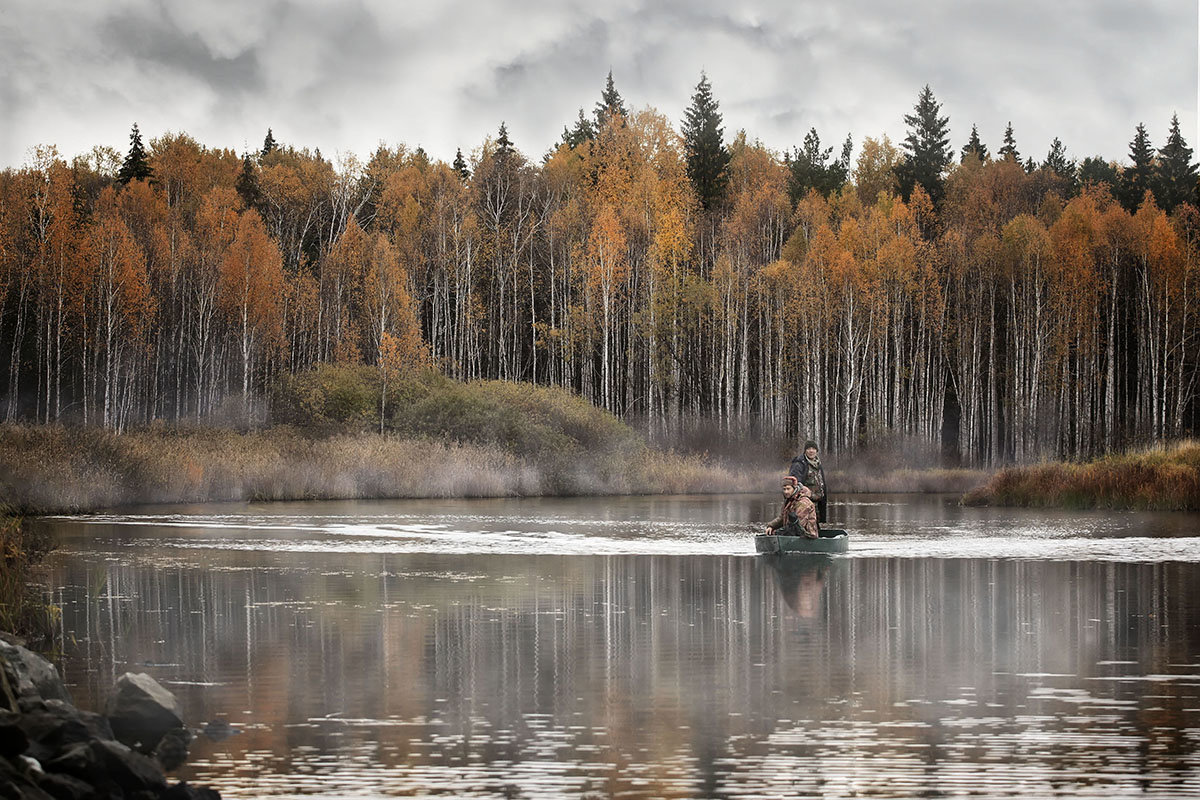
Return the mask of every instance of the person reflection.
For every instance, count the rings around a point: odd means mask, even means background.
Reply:
[[[786,605],[799,619],[808,620],[817,618],[823,610],[823,598],[827,574],[832,564],[832,559],[826,554],[792,554],[775,556],[771,560],[771,565],[776,573],[778,585]]]

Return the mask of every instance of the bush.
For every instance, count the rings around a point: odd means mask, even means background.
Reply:
[[[1009,468],[999,471],[987,482],[964,495],[962,502],[966,505],[984,505],[1167,510],[1200,510],[1200,442],[1184,441],[1178,443],[1125,454],[1116,454],[1083,464],[1060,462]]]

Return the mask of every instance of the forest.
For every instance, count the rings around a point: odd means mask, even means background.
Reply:
[[[1200,231],[1195,164],[1176,117],[1161,148],[1138,123],[1125,162],[1097,156],[1074,162],[1056,138],[1042,161],[1019,152],[1011,122],[994,153],[974,129],[961,147],[951,145],[950,123],[928,86],[918,93],[903,142],[847,136],[837,156],[813,128],[800,144],[779,153],[741,131],[727,138],[714,89],[703,74],[683,120],[626,105],[610,75],[598,103],[565,127],[558,145],[539,157],[523,153],[501,124],[496,134],[445,164],[418,147],[380,145],[366,160],[278,142],[270,130],[257,153],[210,148],[181,132],[144,141],[135,124],[126,154],[104,145],[68,161],[51,145],[34,146],[26,163],[0,174],[0,420],[127,429],[153,424],[268,425],[274,386],[325,363],[376,367],[382,388],[379,427],[387,429],[387,385],[433,369],[453,379],[517,381],[568,389],[666,444],[700,424],[730,437],[810,437],[839,454],[892,442],[923,459],[973,466],[1084,458],[1194,433],[1200,420]]]

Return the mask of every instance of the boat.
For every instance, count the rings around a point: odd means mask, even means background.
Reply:
[[[822,529],[820,537],[814,539],[803,536],[783,535],[778,534],[766,535],[760,534],[755,536],[756,552],[767,554],[816,553],[843,553],[848,551],[849,536],[847,531],[840,529]]]

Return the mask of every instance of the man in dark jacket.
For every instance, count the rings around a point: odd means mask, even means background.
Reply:
[[[818,521],[823,524],[826,520],[827,495],[825,478],[816,442],[811,440],[805,442],[803,454],[792,459],[788,474],[796,477],[800,484],[808,487],[812,496],[812,500],[817,507]]]

